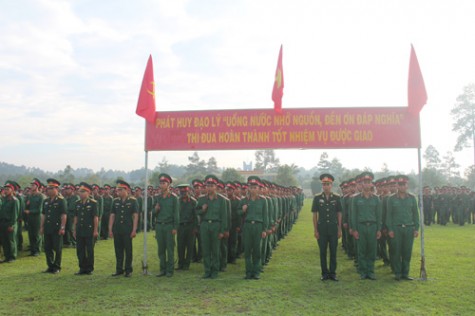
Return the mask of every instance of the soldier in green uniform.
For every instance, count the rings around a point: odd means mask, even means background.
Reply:
[[[336,276],[337,260],[337,253],[338,239],[341,238],[342,232],[341,228],[342,222],[342,206],[340,196],[332,192],[332,188],[334,177],[330,174],[323,174],[319,177],[322,183],[323,191],[319,194],[315,195],[312,206],[314,230],[314,235],[318,242],[320,253],[321,277],[322,281],[329,280],[338,281]],[[330,267],[328,270],[327,253],[330,248]]]
[[[261,265],[261,245],[267,234],[268,218],[267,200],[258,193],[260,193],[260,189],[263,185],[259,177],[255,176],[248,177],[249,193],[249,197],[241,199],[239,210],[240,214],[245,216],[245,222],[243,226],[243,236],[245,263],[245,279],[260,279]]]
[[[197,200],[191,196],[191,187],[187,184],[182,184],[178,186],[180,193],[180,203],[179,224],[177,237],[178,251],[178,266],[177,270],[189,270],[194,242],[195,241],[194,236],[197,231],[197,217],[196,212]]]
[[[350,226],[354,237],[357,242],[358,262],[358,268],[361,279],[368,279],[375,280],[374,265],[376,257],[377,241],[381,235],[381,221],[382,203],[378,197],[373,192],[373,186],[372,182],[375,176],[370,172],[365,172],[360,175],[362,182],[363,190],[361,194],[354,196],[352,201]]]
[[[197,232],[194,237],[192,253],[192,261],[194,262],[201,263],[202,257],[202,253],[201,240],[200,231],[201,217],[198,213],[197,216]],[[193,179],[195,180],[192,180],[192,184],[194,192],[194,196],[197,201],[198,201],[199,197],[205,194],[206,194],[206,188],[201,180],[197,179]]]
[[[65,233],[63,239],[63,245],[68,246],[75,247],[76,243],[75,239],[72,235],[73,227],[73,221],[76,208],[76,204],[79,198],[75,193],[75,186],[70,183],[64,183],[62,192],[65,199],[67,203],[67,217],[66,228]]]
[[[396,280],[404,279],[405,280],[413,280],[409,275],[410,263],[414,238],[418,236],[419,224],[419,212],[415,196],[407,192],[409,177],[403,175],[395,176],[398,184],[398,192],[387,199],[387,215],[386,222],[389,232],[389,237],[392,238],[393,252],[391,258]]]
[[[390,261],[388,253],[388,247],[389,241],[388,230],[386,225],[387,203],[387,199],[390,195],[389,187],[388,178],[384,178],[379,180],[380,186],[380,194],[379,196],[382,202],[382,223],[381,236],[378,242],[378,253],[384,264],[386,266],[390,265]]]
[[[98,236],[98,221],[97,201],[90,197],[93,189],[90,185],[84,182],[80,183],[79,195],[80,199],[76,204],[76,209],[73,222],[73,236],[77,242],[76,249],[80,269],[75,275],[90,275],[94,270],[94,246],[95,240]]]
[[[135,186],[133,194],[136,199],[137,199],[138,207],[138,212],[139,216],[138,223],[137,232],[139,232],[142,230],[143,226],[143,221],[144,223],[143,216],[144,215],[143,208],[143,201],[142,188],[139,187],[139,186]]]
[[[236,187],[233,182],[226,182],[226,189],[227,197],[230,201],[231,205],[231,226],[229,230],[228,249],[228,263],[235,264],[237,256],[237,243],[238,229],[241,224],[241,218],[238,213],[238,209],[240,201],[240,198],[235,195],[235,191]]]
[[[20,205],[19,200],[15,197],[14,192],[16,188],[14,181],[7,181],[3,189],[3,196],[0,203],[0,241],[3,247],[4,260],[0,263],[10,263],[15,261],[17,255],[16,232],[18,221]]]
[[[156,198],[155,202],[156,222],[156,236],[158,247],[158,255],[160,263],[160,273],[156,276],[160,277],[165,276],[169,277],[173,276],[174,270],[174,259],[175,237],[176,236],[179,224],[179,212],[180,208],[178,196],[170,191],[170,185],[172,182],[172,178],[167,174],[161,173],[159,177],[160,188],[161,192]]]
[[[108,223],[112,206],[114,198],[111,194],[111,187],[108,183],[104,185],[103,198],[103,215],[101,220],[99,224],[101,226],[100,233],[101,239],[106,240],[108,239],[109,234],[108,227]]]
[[[100,193],[100,188],[97,184],[93,184],[92,187],[93,189],[92,194],[92,198],[97,201],[97,210],[99,222],[103,221],[102,220],[103,212],[104,207],[103,209],[104,204],[103,202],[103,198]],[[101,228],[99,225],[98,230],[99,234],[101,234]]]
[[[42,209],[45,197],[39,190],[41,186],[41,182],[36,177],[32,182],[30,188],[30,193],[26,200],[25,214],[27,215],[28,225],[28,233],[30,249],[30,256],[38,256],[40,252],[42,239],[40,233],[41,219]]]
[[[217,278],[220,265],[220,258],[219,254],[220,246],[220,242],[224,235],[226,224],[228,220],[226,210],[226,201],[222,196],[217,193],[217,186],[219,181],[217,177],[213,175],[208,175],[205,179],[207,190],[207,194],[199,197],[197,207],[198,214],[201,216],[201,222],[200,231],[202,246],[204,269],[205,270],[203,278],[207,279],[209,278],[213,279]]]
[[[63,241],[63,237],[65,233],[65,227],[67,220],[67,203],[63,196],[59,195],[59,190],[60,182],[51,178],[47,180],[47,186],[46,193],[48,198],[44,200],[43,207],[43,211],[41,219],[40,234],[44,234],[44,246],[46,258],[46,261],[48,268],[43,272],[56,274],[60,272],[61,268]]]
[[[424,221],[424,225],[429,226],[433,223],[433,197],[431,193],[431,189],[430,186],[424,186],[423,191],[423,201]]]
[[[231,225],[231,202],[227,197],[225,191],[225,183],[218,179],[217,191],[220,196],[225,199],[226,203],[225,204],[225,208],[226,216],[227,220],[224,226],[224,235],[220,242],[220,248],[219,252],[220,256],[220,272],[225,272],[227,266],[228,256],[228,249],[229,229]]]
[[[136,237],[136,233],[138,221],[138,207],[136,199],[130,195],[130,185],[126,182],[122,180],[116,180],[117,186],[116,190],[118,197],[113,202],[109,222],[109,237],[114,239],[114,244],[116,260],[116,272],[111,276],[123,276],[125,270],[125,277],[130,277],[133,271],[132,265],[133,253],[132,239]],[[125,255],[125,267],[124,264],[124,253]]]

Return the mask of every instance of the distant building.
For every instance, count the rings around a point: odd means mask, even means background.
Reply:
[[[253,169],[253,164],[251,160],[249,163],[246,163],[244,160],[243,162],[243,169],[241,170],[246,171],[252,171]]]

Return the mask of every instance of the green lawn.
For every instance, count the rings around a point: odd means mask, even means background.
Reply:
[[[0,300],[0,314],[19,315],[33,314],[48,315],[56,314],[69,315],[91,314],[100,315],[181,314],[263,314],[283,315],[294,314],[323,315],[327,314],[352,315],[434,314],[445,315],[475,315],[475,225],[458,226],[450,225],[446,227],[434,226],[426,228],[426,265],[429,281],[395,282],[387,267],[383,267],[381,261],[377,262],[376,272],[378,281],[359,280],[352,262],[346,259],[339,248],[337,273],[341,282],[321,282],[317,245],[313,235],[312,219],[309,210],[311,201],[307,200],[297,223],[288,237],[282,241],[271,262],[266,268],[261,280],[244,280],[244,262],[241,258],[236,265],[228,265],[228,270],[215,280],[201,280],[203,269],[202,264],[192,264],[190,271],[176,272],[173,278],[157,278],[153,275],[144,276],[140,273],[143,248],[143,233],[139,234],[134,243],[134,273],[132,278],[114,278],[109,275],[115,271],[115,263],[112,240],[98,242],[96,246],[96,262],[94,276],[75,276],[74,272],[78,271],[75,249],[63,249],[63,268],[60,274],[54,275],[39,273],[46,268],[44,256],[21,258],[14,263],[0,265],[0,286],[2,293]],[[150,272],[154,274],[158,272],[157,249],[153,234],[149,234],[149,246],[148,251]],[[416,239],[410,275],[418,277],[420,265],[420,239]]]

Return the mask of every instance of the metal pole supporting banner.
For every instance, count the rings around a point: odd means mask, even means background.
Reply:
[[[419,183],[419,193],[418,191],[419,198],[420,222],[421,234],[420,232],[421,250],[421,257],[420,278],[422,280],[427,280],[427,275],[425,265],[425,259],[424,236],[424,217],[423,194],[423,187],[422,168],[421,149],[421,145],[418,148],[418,161]],[[419,130],[419,135],[421,135],[420,132]],[[420,123],[419,128],[420,130]]]
[[[142,264],[143,272],[144,275],[148,275],[147,254],[147,233],[148,205],[148,188],[147,190],[149,178],[148,177],[148,152],[145,148],[145,173],[144,198],[142,214],[144,219],[143,234],[144,241],[143,242],[143,260]],[[145,136],[144,140],[146,140],[146,121],[145,124]]]

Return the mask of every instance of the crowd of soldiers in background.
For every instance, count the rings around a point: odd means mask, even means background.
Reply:
[[[249,186],[258,187],[259,198],[266,201],[266,217],[264,231],[266,232],[258,242],[260,255],[259,270],[245,277],[258,279],[263,267],[268,264],[272,256],[272,251],[276,249],[279,241],[288,234],[296,220],[303,204],[304,196],[301,189],[296,187],[284,187],[256,177],[250,177],[250,182],[244,183],[237,181],[225,183],[213,176],[202,181],[198,179],[192,181],[192,185],[171,186],[171,177],[162,174],[161,179],[169,177],[169,192],[175,196],[186,205],[190,201],[195,203],[192,209],[192,216],[181,216],[182,219],[190,222],[181,222],[177,225],[187,225],[192,228],[187,231],[178,228],[178,269],[188,270],[190,262],[202,262],[203,256],[200,228],[204,214],[200,210],[205,202],[200,202],[207,196],[211,178],[216,178],[217,193],[226,201],[226,208],[219,211],[228,213],[224,237],[220,239],[219,264],[219,271],[225,271],[227,263],[235,263],[245,252],[243,234],[248,223],[243,206],[250,204],[245,201],[250,199]],[[44,248],[42,227],[45,214],[44,208],[48,200],[49,184],[45,185],[38,179],[34,179],[30,186],[23,189],[14,181],[8,181],[1,193],[0,206],[0,242],[2,246],[4,258],[3,262],[14,262],[17,257],[17,252],[24,249],[23,231],[26,230],[29,242],[25,250],[32,256],[38,256]],[[106,184],[101,187],[97,185],[63,183],[60,189],[59,199],[65,199],[66,216],[65,223],[57,222],[61,227],[62,246],[74,248],[76,244],[74,218],[78,216],[79,189],[91,188],[90,198],[97,202],[97,216],[98,220],[96,241],[107,240],[111,234],[110,218],[114,208],[114,201],[118,200],[116,187]],[[160,213],[159,198],[163,193],[161,186],[157,187],[148,186],[147,212],[144,212],[144,189],[138,186],[131,188],[127,184],[129,197],[136,201],[138,215],[137,232],[143,230],[145,216],[147,216],[147,230],[157,229],[161,223],[157,221]],[[7,214],[8,203],[18,203],[18,214]],[[164,275],[171,276],[174,271],[163,271],[161,266],[160,276]],[[55,269],[49,269],[45,272],[56,273],[60,271],[60,266]],[[207,276],[209,278],[216,278],[216,272]],[[6,197],[5,189],[13,192]],[[61,252],[55,256],[61,261]],[[47,179],[59,184],[55,179]]]

